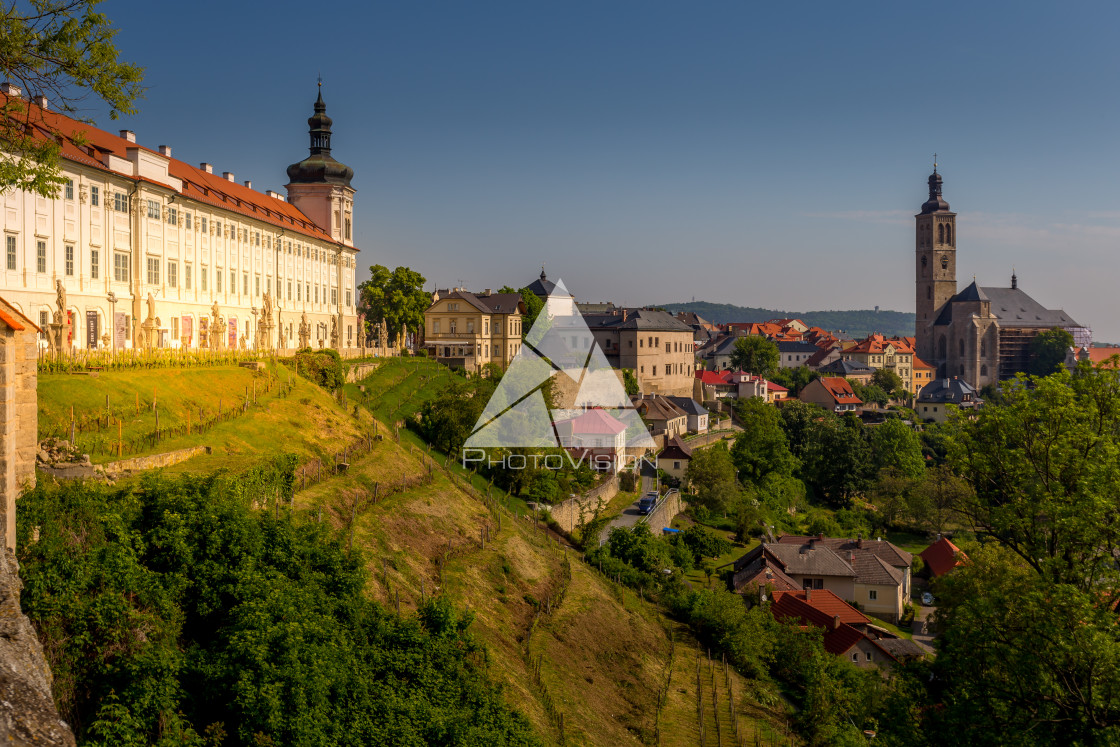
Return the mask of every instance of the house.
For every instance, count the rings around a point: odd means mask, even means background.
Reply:
[[[703,362],[706,368],[713,371],[729,370],[731,366],[731,357],[734,351],[736,341],[743,336],[741,333],[734,332],[720,334],[697,348],[696,357]]]
[[[610,365],[617,369],[629,369],[633,371],[641,393],[680,396],[691,396],[693,389],[693,377],[696,366],[693,329],[665,311],[649,309],[617,309],[613,312],[604,314],[584,314],[583,318]]]
[[[915,395],[919,394],[922,388],[928,384],[934,379],[936,372],[936,368],[915,356],[913,364],[914,375],[912,393]]]
[[[813,343],[801,341],[779,341],[776,343],[779,353],[779,368],[796,368],[807,364],[810,359],[820,351]]]
[[[932,577],[940,577],[968,560],[967,556],[947,538],[939,535],[937,540],[919,554],[929,571]]]
[[[692,451],[677,434],[668,439],[666,447],[657,455],[657,466],[671,476],[677,479],[682,486],[685,484],[687,471],[691,458]]]
[[[940,423],[947,422],[951,408],[973,413],[984,404],[972,386],[959,376],[952,378],[938,378],[923,387],[919,393],[915,405],[915,410],[920,418]]]
[[[873,334],[849,348],[844,350],[842,354],[843,358],[860,364],[874,370],[885,369],[894,373],[901,379],[905,391],[913,393],[913,363],[914,357],[913,338],[898,337],[887,338],[880,334]]]
[[[740,399],[758,397],[769,403],[778,402],[787,399],[789,395],[788,389],[745,371],[722,371],[718,372],[698,370],[695,375],[696,379],[693,397],[709,402],[721,399]]]
[[[887,671],[899,661],[876,635],[864,632],[871,621],[834,594],[825,590],[806,589],[802,591],[774,591],[770,611],[776,620],[793,622],[803,627],[815,627],[823,630],[822,641],[825,650],[832,654],[843,658],[862,668],[876,667]]]
[[[633,406],[649,428],[652,435],[664,434],[667,440],[675,435],[687,433],[687,414],[665,397],[655,394],[632,398]]]
[[[504,370],[518,353],[522,343],[522,316],[526,311],[519,293],[493,293],[489,290],[477,294],[461,289],[449,290],[437,290],[433,295],[431,304],[425,312],[424,347],[429,351],[429,355],[449,367],[477,371],[487,364],[496,363]]]
[[[812,355],[806,363],[807,367],[811,370],[816,371],[820,371],[822,367],[826,366],[840,359],[840,348],[838,344],[830,343],[824,346],[817,342],[817,352]]]
[[[714,402],[724,399],[733,399],[738,397],[738,385],[730,381],[724,376],[724,372],[719,372],[699,369],[695,371],[693,398],[703,402]]]
[[[692,433],[706,433],[709,426],[709,411],[698,402],[690,397],[667,396],[666,398],[687,415],[687,432]]]
[[[588,457],[588,463],[597,469],[606,468],[610,465],[617,466],[626,449],[626,425],[603,409],[590,409],[573,418],[556,422],[555,427],[560,444],[577,459]]]
[[[548,280],[543,265],[539,277],[526,286],[528,290],[539,298],[544,304],[544,312],[550,316],[571,317],[576,313],[576,304],[574,298],[562,285],[558,286],[555,282]]]
[[[760,559],[765,558],[767,564],[778,569],[801,588],[828,589],[843,599],[858,602],[864,610],[894,623],[902,616],[904,603],[910,593],[912,556],[891,543],[881,540],[818,537],[782,536],[775,542],[764,542],[737,560],[734,566],[733,584],[736,591],[742,593],[744,587],[758,576]]]
[[[838,358],[832,362],[817,369],[822,376],[836,376],[855,381],[860,384],[865,386],[869,384],[874,374],[874,369],[850,359]]]
[[[855,394],[847,380],[840,377],[822,377],[812,381],[801,390],[799,397],[802,401],[810,402],[836,412],[845,412],[854,411],[861,407],[863,403]]]

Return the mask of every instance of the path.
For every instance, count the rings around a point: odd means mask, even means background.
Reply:
[[[916,643],[928,653],[935,654],[936,652],[934,645],[935,635],[929,632],[931,624],[930,618],[934,615],[935,608],[923,605],[915,599],[915,617],[914,621],[912,639]]]

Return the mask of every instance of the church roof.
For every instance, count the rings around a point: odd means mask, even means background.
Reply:
[[[527,286],[532,293],[542,299],[546,299],[554,293],[557,287],[555,283],[547,279],[543,266],[538,280],[535,280]],[[567,297],[571,297],[569,293]]]
[[[953,302],[968,302],[985,301],[990,302],[990,313],[999,320],[1000,326],[1012,328],[1016,327],[1033,328],[1075,327],[1080,325],[1063,310],[1047,309],[1018,287],[980,287],[975,281],[955,295],[944,306],[934,323],[937,327],[947,325],[953,321]]]

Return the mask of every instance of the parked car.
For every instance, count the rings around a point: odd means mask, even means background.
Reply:
[[[923,606],[932,606],[934,603],[934,597],[928,590],[922,593],[921,599]]]
[[[658,492],[654,491],[646,494],[638,501],[638,512],[643,515],[648,515],[653,509],[655,507],[659,497]]]

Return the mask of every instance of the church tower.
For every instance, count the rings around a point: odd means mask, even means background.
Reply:
[[[957,293],[956,276],[956,240],[955,213],[951,212],[948,204],[942,196],[942,178],[934,164],[934,172],[928,177],[929,197],[916,216],[916,341],[918,357],[929,364],[935,361],[934,339],[932,326],[944,306]]]
[[[340,244],[353,247],[353,198],[356,191],[350,186],[354,170],[331,157],[332,119],[326,115],[326,107],[321,95],[321,80],[320,91],[314,106],[314,115],[308,119],[310,139],[310,153],[307,158],[288,167],[288,200]]]

